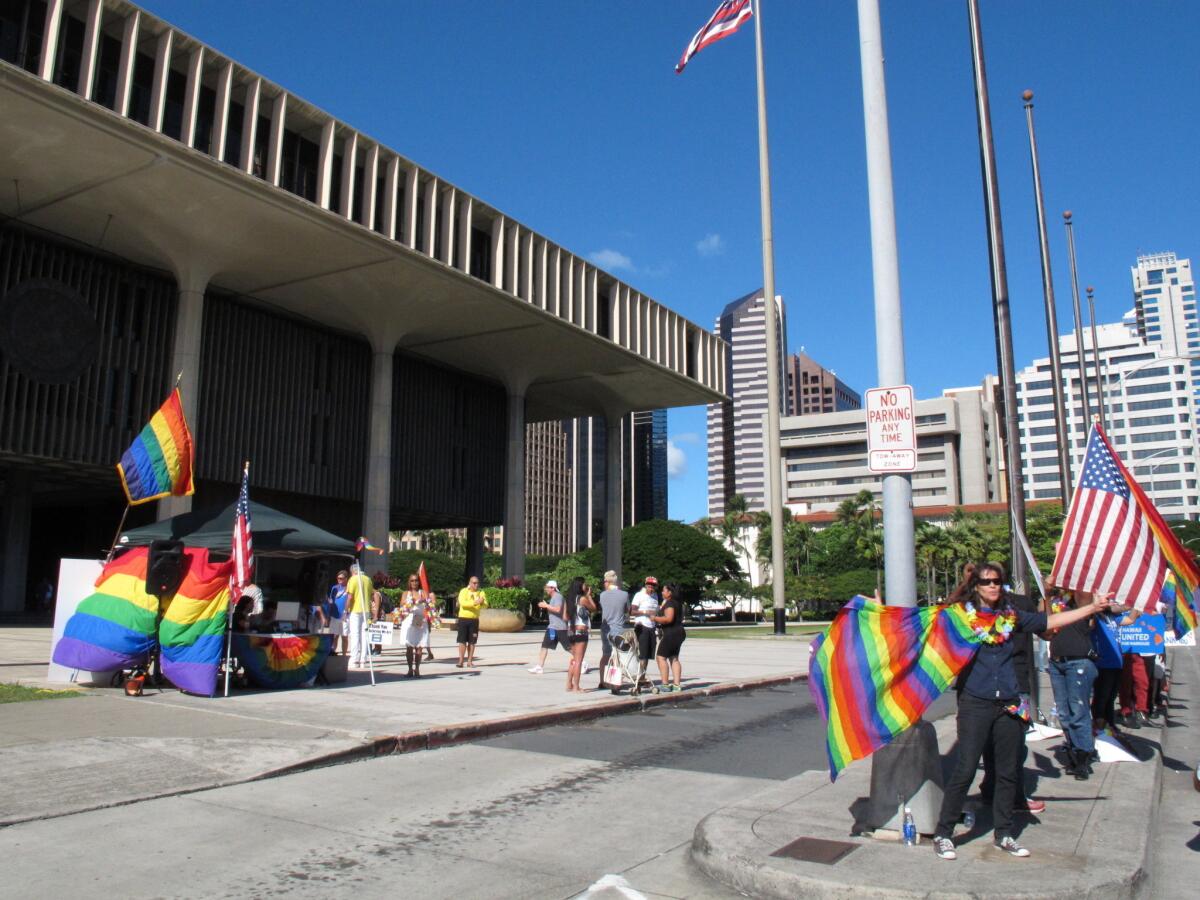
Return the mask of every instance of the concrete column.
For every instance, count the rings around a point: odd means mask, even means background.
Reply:
[[[89,0],[84,39],[84,43],[77,91],[82,98],[92,100],[92,90],[99,51],[103,9],[103,0]]]
[[[396,202],[398,193],[400,173],[399,157],[392,157],[387,164],[384,189],[385,194],[382,212],[383,216],[383,233],[391,240],[397,240],[397,206]]]
[[[575,260],[573,256],[565,253],[560,273],[560,292],[558,308],[558,315],[569,322],[573,321],[574,297],[574,270]]]
[[[271,184],[277,187],[280,183],[283,138],[285,127],[288,96],[287,92],[282,92],[275,99],[271,118],[265,179]]]
[[[483,575],[484,537],[484,528],[480,526],[467,527],[466,552],[466,561],[464,575],[464,583],[474,576],[478,576],[482,581]]]
[[[533,292],[534,284],[534,236],[532,232],[525,232],[522,239],[521,260],[521,270],[522,274],[521,295],[524,300],[532,303],[534,298]]]
[[[526,385],[509,386],[507,405],[507,436],[503,566],[503,572],[506,577],[524,577],[525,513],[525,480],[526,432],[525,409]]]
[[[514,295],[517,293],[517,286],[519,266],[519,226],[514,222],[507,222],[505,229],[504,273],[502,289]],[[507,547],[507,535],[505,535],[505,544]]]
[[[472,249],[472,229],[473,201],[471,197],[464,194],[458,202],[459,212],[458,232],[456,238],[460,261],[458,267],[461,271],[470,274],[470,264]]]
[[[610,287],[607,301],[609,305],[609,319],[610,337],[615,343],[619,343],[620,329],[620,301],[621,287],[618,282],[614,282]]]
[[[574,267],[573,306],[574,311],[572,321],[581,327],[585,327],[586,293],[586,264],[581,261]]]
[[[548,246],[546,241],[540,238],[536,241],[534,255],[534,271],[533,304],[541,309],[545,309],[547,305],[547,278]]]
[[[453,266],[455,233],[454,224],[454,211],[457,199],[457,192],[451,185],[438,189],[436,201],[437,205],[440,209],[439,218],[439,225],[441,249],[439,260],[449,266]]]
[[[384,548],[389,547],[388,534],[390,527],[391,431],[393,382],[393,359],[394,347],[377,347],[373,355],[371,399],[369,426],[367,470],[364,495],[362,532],[369,540]],[[386,554],[382,566],[386,570]]]
[[[153,78],[149,122],[149,126],[157,132],[162,132],[165,106],[165,97],[170,66],[173,41],[173,32],[170,28],[159,35],[156,47],[155,64]]]
[[[586,328],[593,333],[597,333],[599,319],[598,315],[599,303],[599,270],[590,267],[587,271],[586,281],[587,313]]]
[[[254,152],[258,119],[258,113],[262,84],[261,79],[256,78],[247,84],[244,106],[241,157],[241,168],[248,174],[253,174],[254,160]]]
[[[547,274],[547,297],[546,310],[558,316],[560,307],[562,258],[564,254],[563,249],[555,245]]]
[[[505,231],[506,225],[505,218],[499,214],[492,220],[491,239],[492,275],[491,281],[494,287],[502,290],[504,286],[505,254]]]
[[[189,59],[184,107],[183,111],[182,142],[189,147],[195,147],[195,141],[200,90],[202,85],[203,71],[203,47],[198,47],[192,53]]]
[[[375,215],[377,196],[377,187],[378,169],[380,149],[378,145],[374,145],[367,153],[364,166],[363,205],[363,225],[370,230],[375,230]]]
[[[418,239],[419,243],[417,249],[432,258],[434,257],[438,204],[438,196],[440,188],[439,180],[435,177],[431,177],[425,184],[425,195],[423,201],[423,213],[422,233]]]
[[[335,151],[335,130],[336,122],[331,117],[323,126],[319,145],[317,198],[319,207],[329,210],[331,201],[332,169]]]
[[[30,540],[32,501],[32,480],[27,477],[19,477],[10,469],[6,482],[0,510],[0,536],[4,541],[3,549],[0,553],[0,612],[24,612],[27,595],[28,559]]]
[[[417,245],[416,226],[416,217],[419,188],[419,169],[415,166],[410,166],[406,173],[404,202],[402,210],[401,225],[402,242],[410,248],[415,249]]]
[[[47,81],[53,80],[63,8],[63,0],[48,0],[44,22],[43,37],[39,66],[39,77]]]
[[[358,136],[356,132],[352,132],[343,142],[343,150],[341,192],[339,200],[339,210],[342,216],[348,220],[352,219],[353,211],[353,200],[355,189],[356,167],[356,160],[358,145]]]
[[[175,334],[170,372],[171,378],[181,373],[180,388],[184,415],[194,439],[199,430],[198,414],[200,390],[200,370],[204,301],[208,278],[203,274],[177,276],[179,287]],[[190,511],[193,497],[165,497],[157,503],[157,517],[159,521]]]
[[[213,135],[212,139],[214,143],[212,156],[219,161],[225,161],[225,148],[228,132],[228,121],[233,83],[233,62],[226,62],[222,68],[217,80],[215,103]]]
[[[620,576],[622,571],[621,567],[623,510],[622,454],[622,423],[625,416],[611,411],[606,417],[605,470],[605,491],[606,505],[605,528],[605,567],[614,571]]]
[[[115,101],[115,112],[124,117],[128,116],[133,74],[140,26],[140,11],[136,10],[124,21],[122,40],[122,45]]]

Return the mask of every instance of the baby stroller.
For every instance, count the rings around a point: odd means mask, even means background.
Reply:
[[[611,687],[612,694],[620,694],[623,685],[630,684],[630,695],[637,696],[646,688],[652,693],[658,693],[658,688],[650,684],[644,677],[644,667],[638,657],[639,650],[637,636],[633,629],[627,629],[619,633],[610,634],[610,640],[613,650],[613,655],[609,666],[615,666],[620,674],[621,683]]]

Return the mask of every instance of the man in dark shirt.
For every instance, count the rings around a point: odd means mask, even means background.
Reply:
[[[1090,633],[1092,621],[1090,617],[1057,630],[1050,638],[1049,674],[1058,715],[1066,740],[1066,772],[1079,780],[1085,780],[1092,773],[1091,764],[1095,743],[1092,727],[1091,698],[1093,685],[1098,675]]]

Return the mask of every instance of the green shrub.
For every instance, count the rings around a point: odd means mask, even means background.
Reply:
[[[490,586],[483,589],[488,602],[488,608],[513,610],[528,615],[530,599],[530,591],[522,587],[514,587],[502,588]]]
[[[430,589],[437,594],[440,604],[453,603],[460,589],[466,584],[463,561],[446,555],[429,551],[395,551],[389,556],[389,573],[404,580],[408,575],[417,572],[421,562],[425,563]],[[402,580],[401,587],[406,583]]]

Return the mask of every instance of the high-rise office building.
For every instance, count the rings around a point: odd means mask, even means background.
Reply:
[[[557,555],[571,553],[574,548],[570,545],[571,475],[567,455],[567,436],[561,421],[553,420],[528,424],[526,428],[526,518],[525,549],[527,554]]]
[[[708,486],[708,514],[710,518],[723,517],[727,499],[736,494],[744,496],[751,511],[766,508],[766,495],[764,459],[764,424],[768,406],[765,303],[762,289],[729,303],[716,320],[714,330],[730,345],[725,358],[728,397],[725,401],[709,405],[707,413]],[[777,295],[774,302],[774,318],[777,331],[777,358],[771,363],[777,367],[780,389],[780,415],[786,412],[786,385],[783,362],[786,356],[786,335],[784,303]]]
[[[1138,334],[1147,341],[1161,343],[1167,355],[1194,358],[1188,363],[1195,385],[1195,405],[1200,413],[1200,322],[1197,317],[1195,286],[1189,259],[1177,259],[1174,252],[1138,256],[1136,266],[1131,268]]]
[[[667,519],[668,480],[667,465],[667,411],[661,409],[633,413],[631,419],[632,431],[630,435],[625,467],[626,500],[624,524],[629,525],[650,519]]]
[[[849,411],[862,408],[862,398],[858,393],[843,383],[834,372],[820,365],[803,351],[786,356],[785,369],[787,392],[786,411],[789,416],[807,415],[817,413]]]
[[[1114,448],[1166,518],[1196,518],[1200,511],[1196,468],[1198,457],[1193,404],[1195,385],[1187,360],[1179,359],[1170,344],[1144,340],[1142,332],[1162,323],[1143,321],[1154,316],[1133,311],[1120,323],[1098,325],[1097,332],[1106,433]],[[1055,424],[1049,358],[1036,360],[1016,374],[1018,421],[1027,499],[1061,498],[1062,492],[1057,452],[1059,438]],[[1090,425],[1085,416],[1076,333],[1059,337],[1073,483],[1077,483]],[[1083,344],[1086,385],[1092,412],[1097,413],[1090,332],[1085,331]]]

